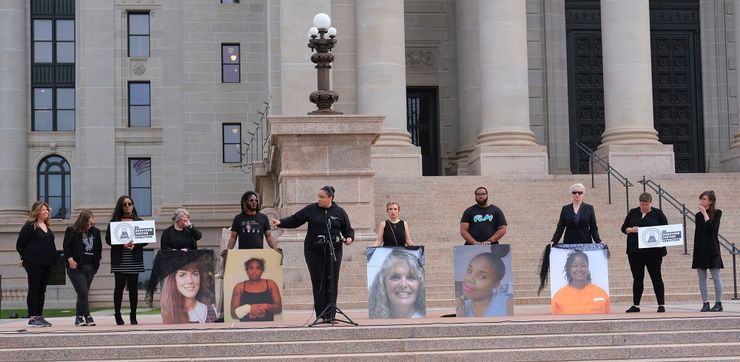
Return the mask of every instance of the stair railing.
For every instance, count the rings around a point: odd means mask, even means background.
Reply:
[[[607,173],[608,204],[612,204],[611,178],[613,177],[625,188],[626,204],[626,209],[629,213],[629,205],[630,201],[629,196],[629,188],[634,186],[631,182],[608,163],[587,146],[581,142],[577,142],[576,145],[578,149],[589,157],[589,166],[592,184],[592,188],[595,188],[595,182],[594,165],[597,164],[604,169]]]
[[[685,203],[682,203],[672,195],[665,190],[661,185],[643,176],[639,183],[643,185],[643,193],[649,188],[658,195],[659,208],[662,209],[663,198],[680,213],[683,219],[684,245],[684,255],[688,255],[688,247],[687,249],[688,238],[686,232],[687,219],[694,223],[694,213],[685,206]],[[732,255],[733,282],[734,296],[732,299],[737,300],[738,296],[737,265],[737,256],[740,252],[736,246],[736,244],[731,242],[720,234],[718,234],[719,244]]]
[[[240,167],[242,171],[246,173],[251,172],[253,165],[255,161],[268,161],[269,153],[265,151],[269,136],[267,132],[267,120],[271,104],[271,93],[267,92],[263,101],[264,109],[257,112],[259,119],[252,122],[253,129],[247,131],[249,138],[247,141],[243,142],[244,146],[244,150],[242,153],[242,163],[236,167]]]

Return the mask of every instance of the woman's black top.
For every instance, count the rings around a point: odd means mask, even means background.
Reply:
[[[692,266],[693,269],[718,269],[723,268],[723,263],[721,257],[721,248],[719,244],[718,235],[722,213],[722,211],[717,209],[709,220],[705,221],[703,216],[700,212],[695,215],[695,222],[696,226],[695,230]]]
[[[592,242],[601,243],[595,216],[595,212],[593,206],[589,204],[582,203],[577,214],[574,212],[572,204],[567,204],[562,207],[556,230],[551,240],[554,243],[558,243],[564,231],[563,243],[567,244],[582,243],[590,243]]]
[[[63,246],[66,266],[69,267],[69,262],[67,258],[72,257],[75,262],[79,265],[92,265],[95,269],[99,268],[101,257],[102,259],[102,242],[100,230],[93,226],[88,231],[76,237],[74,227],[70,226],[65,231]]]
[[[274,302],[268,281],[264,279],[265,283],[265,291],[261,292],[254,293],[247,291],[246,286],[246,281],[243,282],[243,291],[240,297],[240,305],[250,304],[274,304]],[[274,321],[274,314],[270,311],[266,311],[264,316],[260,318],[256,318],[252,319],[246,314],[240,321]]]
[[[662,210],[652,207],[650,211],[643,217],[640,208],[638,207],[630,210],[627,215],[621,228],[621,231],[627,235],[627,244],[626,253],[657,253],[664,257],[667,254],[666,247],[654,248],[639,248],[638,235],[637,233],[627,233],[625,229],[635,226],[639,228],[643,227],[663,225],[667,225],[668,223],[667,219]]]
[[[16,245],[16,249],[23,263],[44,266],[50,266],[54,264],[56,260],[56,255],[55,238],[52,230],[48,227],[48,232],[44,232],[35,222],[26,222],[19,233]]]
[[[106,231],[106,235],[105,239],[107,244],[111,246],[111,265],[113,266],[121,264],[123,257],[123,245],[120,244],[114,245],[111,244],[110,227],[110,222],[120,222],[120,219],[115,220],[111,219],[107,227]],[[134,262],[143,264],[143,251],[145,244],[134,244],[134,248],[131,250]],[[138,217],[134,217],[133,221],[141,221],[142,219]]]
[[[163,231],[160,240],[162,250],[179,250],[184,249],[193,250],[197,250],[197,241],[202,238],[202,233],[193,226],[187,227],[182,230],[178,230],[172,225]]]
[[[281,219],[279,227],[284,228],[295,228],[299,227],[305,223],[309,223],[304,241],[304,250],[308,250],[323,251],[323,245],[318,241],[326,238],[328,233],[327,228],[331,230],[331,239],[336,242],[340,236],[354,239],[354,233],[348,216],[344,209],[343,209],[333,202],[329,208],[322,208],[317,203],[309,204],[291,216]],[[341,243],[337,244],[341,249]]]
[[[385,220],[385,225],[383,235],[383,246],[406,246],[405,233],[405,223],[403,220],[399,220],[395,225],[389,220]]]

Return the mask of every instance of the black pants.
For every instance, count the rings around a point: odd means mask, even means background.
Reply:
[[[128,285],[129,298],[131,314],[136,314],[136,312],[138,301],[138,274],[126,274],[119,272],[114,272],[115,279],[114,296],[114,313],[120,315],[124,287]]]
[[[652,282],[658,305],[664,305],[664,284],[661,273],[662,255],[652,251],[646,252],[628,253],[628,258],[633,278],[633,305],[639,305],[644,288],[643,279],[644,281],[644,271],[646,266]]]
[[[304,255],[309,271],[313,288],[314,306],[316,316],[319,317],[326,307],[331,304],[336,305],[340,267],[341,266],[342,252],[341,244],[335,244],[335,251],[337,260],[334,264],[333,287],[332,293],[330,293],[329,282],[330,263],[333,262],[328,250],[325,251],[321,248],[315,247],[304,249]],[[322,316],[327,319],[333,319],[335,310],[331,310],[329,314]]]
[[[43,315],[43,311],[45,300],[45,295],[52,267],[51,265],[47,266],[24,263],[23,266],[27,273],[28,285],[27,301],[28,315],[30,317]]]
[[[67,272],[70,280],[77,294],[76,309],[76,315],[81,316],[85,316],[90,315],[89,300],[89,291],[97,270],[94,265],[81,265],[79,263],[77,269],[73,269],[67,268]]]

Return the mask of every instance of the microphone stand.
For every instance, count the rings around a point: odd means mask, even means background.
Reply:
[[[341,322],[357,326],[359,325],[351,320],[341,309],[336,306],[334,291],[334,282],[335,264],[337,260],[335,252],[334,241],[331,236],[331,220],[327,214],[327,210],[325,210],[325,218],[327,230],[327,237],[324,243],[324,255],[326,259],[326,248],[328,248],[330,259],[327,278],[328,284],[328,293],[329,303],[324,309],[309,326],[310,327],[319,324],[336,324],[337,322]],[[341,314],[347,320],[335,318],[337,313]]]

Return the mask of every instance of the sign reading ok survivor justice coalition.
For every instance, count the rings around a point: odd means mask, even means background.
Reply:
[[[111,238],[111,244],[125,244],[132,240],[134,244],[143,243],[156,243],[155,221],[151,220],[145,220],[143,221],[136,221],[114,222],[110,222]]]
[[[670,224],[668,225],[659,226],[639,227],[638,230],[638,236],[639,248],[651,248],[682,245],[684,244],[684,233],[682,224]]]

